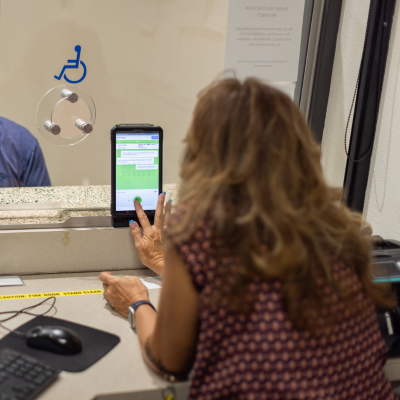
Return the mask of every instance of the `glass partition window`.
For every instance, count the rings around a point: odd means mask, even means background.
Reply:
[[[0,0],[0,115],[26,128],[37,140],[43,153],[52,186],[110,185],[110,130],[116,123],[149,123],[163,127],[165,134],[164,182],[173,183],[179,180],[179,157],[198,92],[222,73],[224,66],[224,53],[229,0],[178,0],[173,2],[164,0],[118,0],[112,1],[79,0]],[[60,90],[46,110],[46,115],[35,116],[39,103],[48,91],[63,84],[71,91],[77,87],[90,96],[96,108],[97,117],[92,131],[86,139],[73,146],[57,146],[66,131],[70,137],[83,134],[75,125],[77,118],[89,122],[90,113],[84,101],[79,109],[81,94],[77,103],[64,100],[55,107],[62,99]],[[54,107],[53,120],[62,131],[56,136],[44,129],[44,123],[50,119]],[[39,130],[38,126],[50,140],[46,139]]]
[[[91,211],[95,208],[108,215],[111,172],[110,129],[118,123],[149,123],[164,128],[163,182],[169,184],[179,182],[179,165],[185,137],[199,92],[216,78],[223,77],[229,10],[232,5],[243,4],[244,12],[253,11],[244,0],[116,0],[112,1],[86,0],[0,0],[0,150],[5,143],[13,148],[7,154],[13,154],[11,166],[6,172],[0,170],[0,204],[41,203],[58,204],[60,209]],[[120,138],[117,158],[117,183],[119,208],[128,207],[134,195],[144,200],[154,195],[157,185],[153,177],[158,164],[156,140],[146,138],[140,143],[133,143],[128,139]],[[291,38],[299,43],[298,76],[291,79],[297,82],[294,97],[296,102],[300,103],[314,0],[301,0],[305,11],[299,14],[301,28]],[[268,26],[268,15],[280,16],[290,11],[290,1],[272,0],[264,0],[275,13],[255,13],[256,24]],[[140,183],[141,192],[127,191],[125,182],[136,178]],[[4,186],[50,186],[44,189],[2,189]],[[80,190],[67,188],[86,186],[84,201],[73,199],[73,192],[79,197]],[[13,173],[21,179],[14,184],[6,184],[5,178]],[[24,173],[30,177],[30,181],[24,178]]]

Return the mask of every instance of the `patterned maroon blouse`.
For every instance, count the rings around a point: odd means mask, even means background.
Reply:
[[[343,263],[334,264],[333,270],[335,279],[348,279],[352,288],[357,294],[361,308],[351,316],[340,315],[332,334],[327,337],[313,337],[308,333],[295,330],[282,309],[281,298],[281,288],[279,283],[269,284],[264,282],[252,283],[249,288],[256,296],[253,311],[247,316],[236,314],[223,307],[208,306],[212,293],[222,282],[218,275],[215,251],[210,244],[211,230],[204,225],[196,231],[193,239],[177,245],[177,249],[187,266],[195,286],[200,294],[199,318],[200,322],[193,380],[190,392],[190,399],[352,399],[396,399],[383,371],[387,353],[377,324],[373,302],[365,296],[358,280]]]

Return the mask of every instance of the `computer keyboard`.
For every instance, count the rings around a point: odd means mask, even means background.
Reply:
[[[43,390],[56,379],[58,375],[61,371],[50,366],[32,357],[10,349],[4,349],[0,351],[0,400],[29,400],[33,399]]]

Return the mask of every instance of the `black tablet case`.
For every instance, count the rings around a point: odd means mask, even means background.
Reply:
[[[99,360],[111,350],[120,342],[120,338],[115,335],[89,327],[64,320],[45,316],[39,316],[15,329],[18,331],[25,333],[30,329],[34,327],[47,325],[54,326],[60,326],[70,328],[78,334],[82,342],[82,352],[72,355],[63,355],[28,347],[25,339],[8,334],[4,338],[0,340],[0,350],[4,348],[8,348],[16,350],[36,358],[56,368],[70,372],[80,372],[86,369]]]

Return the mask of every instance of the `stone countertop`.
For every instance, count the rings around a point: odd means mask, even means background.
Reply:
[[[0,189],[0,225],[38,224],[59,223],[65,222],[69,217],[110,216],[111,185],[99,185],[97,186],[67,186],[45,187],[1,188]],[[163,189],[167,194],[167,199],[171,199],[175,205],[178,197],[178,184],[164,184]],[[50,208],[46,211],[46,204]]]

